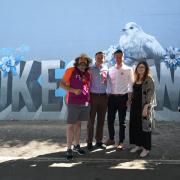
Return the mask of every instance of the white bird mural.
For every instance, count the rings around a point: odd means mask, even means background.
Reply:
[[[108,49],[103,51],[105,54],[105,64],[109,67],[113,65],[114,65],[113,53],[118,49],[122,49],[124,53],[124,61],[127,65],[131,66],[138,63],[140,61],[145,60],[147,61],[149,65],[155,65],[156,67],[157,75],[159,82],[160,80],[160,64],[161,62],[164,58],[166,54],[165,50],[157,40],[156,38],[144,32],[142,28],[134,22],[130,22],[125,25],[125,27],[121,30],[123,30],[123,34],[120,38],[119,43],[115,45],[111,45]],[[73,66],[73,61],[71,61],[65,68]],[[173,70],[171,70],[171,74],[173,77]]]
[[[164,56],[166,53],[162,46],[160,44],[156,39],[156,38],[150,35],[145,33],[141,27],[134,22],[130,22],[126,24],[123,30],[124,34],[120,37],[119,44],[119,48],[120,48],[124,51],[125,57],[125,63],[129,65],[132,65],[142,60],[154,60],[154,63],[156,67],[158,79],[160,80],[160,62],[163,60]]]

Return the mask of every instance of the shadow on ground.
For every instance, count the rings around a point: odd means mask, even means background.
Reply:
[[[81,157],[76,155],[73,161],[67,162],[64,157],[65,152],[66,140],[65,134],[66,126],[64,122],[50,122],[46,121],[34,122],[14,121],[16,122],[0,122],[0,161],[1,159],[0,168],[0,180],[75,180],[81,180],[82,179],[89,180],[124,179],[122,180],[130,179],[147,180],[151,179],[176,180],[180,179],[179,167],[180,168],[179,163],[166,162],[166,160],[180,160],[180,132],[180,123],[176,122],[158,122],[157,127],[153,132],[152,139],[152,150],[150,156],[144,159],[139,159],[139,153],[132,154],[129,152],[130,148],[128,140],[128,127],[126,131],[126,138],[125,143],[126,149],[120,152],[115,151],[115,147],[111,147],[106,150],[96,150],[92,152],[88,152],[85,156]],[[82,137],[81,141],[83,146],[85,146],[86,138],[86,123],[82,127]],[[105,123],[104,139],[108,139],[107,126]],[[118,134],[118,126],[116,126],[116,134]]]
[[[64,156],[65,152],[60,152],[47,154],[28,159],[23,159],[7,161],[0,164],[0,174],[1,180],[65,180],[78,180],[82,179],[91,180],[108,180],[121,179],[125,180],[128,179],[149,180],[151,179],[176,180],[180,179],[180,175],[179,171],[180,165],[178,164],[163,164],[158,162],[154,162],[148,161],[148,158],[142,160],[137,160],[137,154],[129,155],[129,151],[125,150],[121,152],[116,152],[114,147],[109,149],[91,152],[87,152],[88,154],[82,157],[76,155],[73,161],[66,161]],[[123,159],[123,157],[128,154],[129,159]],[[106,155],[106,160],[102,155]]]

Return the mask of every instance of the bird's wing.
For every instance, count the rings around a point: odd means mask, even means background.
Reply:
[[[162,58],[165,54],[165,50],[163,48],[160,44],[154,37],[147,34],[145,35],[147,36],[143,36],[147,38],[144,39],[144,43],[142,45],[143,50],[145,51],[148,57],[148,58],[152,59],[150,58],[155,59],[160,59],[158,58],[162,59]]]
[[[142,47],[146,53],[147,54],[147,58],[154,59],[154,62],[156,69],[158,79],[160,82],[160,62],[162,61],[164,54],[165,56],[165,51],[158,41],[152,36],[146,34],[146,38],[145,42],[144,42]]]
[[[133,60],[142,59],[146,58],[147,57],[146,53],[142,47],[143,46],[141,45],[145,43],[143,42],[145,38],[143,37],[141,33],[136,33],[136,34],[125,36],[125,35],[121,37],[119,43],[123,50],[125,54],[125,56]]]

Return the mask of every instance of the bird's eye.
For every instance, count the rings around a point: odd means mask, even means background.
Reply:
[[[135,29],[132,27],[130,27],[130,29]]]

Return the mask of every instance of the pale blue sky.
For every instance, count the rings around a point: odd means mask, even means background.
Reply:
[[[23,44],[30,46],[30,50],[26,57],[33,60],[48,59],[58,59],[71,60],[82,52],[88,53],[92,57],[96,51],[107,49],[112,44],[117,44],[122,33],[121,30],[127,22],[133,21],[140,25],[146,33],[148,33],[154,36],[159,40],[163,47],[167,47],[171,45],[180,48],[180,1],[178,0],[128,0],[70,0],[0,0],[0,20],[1,24],[0,29],[0,48],[5,47],[17,47]]]

